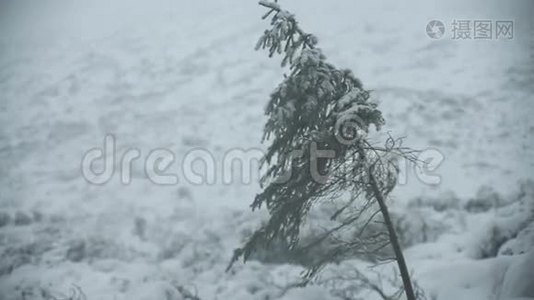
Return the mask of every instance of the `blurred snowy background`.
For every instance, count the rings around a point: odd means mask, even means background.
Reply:
[[[184,299],[184,288],[204,299],[340,299],[334,290],[324,285],[292,290],[284,287],[297,279],[302,266],[254,261],[224,272],[233,250],[260,222],[265,214],[249,212],[249,205],[259,188],[256,183],[210,184],[195,185],[183,180],[172,186],[155,185],[145,177],[141,161],[134,164],[132,183],[124,185],[117,174],[104,186],[91,185],[81,176],[80,165],[85,151],[102,146],[107,133],[115,135],[118,157],[128,149],[138,148],[145,158],[153,148],[171,149],[179,162],[192,148],[203,148],[220,157],[232,149],[262,148],[263,106],[284,72],[277,59],[268,59],[266,54],[252,49],[268,23],[259,18],[264,12],[254,0],[224,1],[159,0],[153,1],[30,1],[0,0],[0,299],[50,299],[50,295],[59,298],[77,285],[89,299]],[[413,275],[428,296],[438,300],[534,298],[534,120],[534,4],[530,1],[368,1],[307,1],[281,0],[283,7],[295,13],[303,29],[318,36],[321,49],[336,66],[352,69],[368,89],[373,89],[387,120],[387,129],[395,136],[406,136],[405,144],[419,149],[436,148],[445,158],[434,174],[441,175],[441,183],[432,186],[419,182],[412,171],[407,173],[407,183],[395,189],[391,205]],[[514,20],[513,40],[451,40],[451,22],[455,19]],[[433,19],[445,22],[445,36],[437,41],[426,36],[426,24]],[[370,262],[356,256],[330,270],[337,273],[356,266],[368,271]],[[388,275],[395,264],[384,264],[371,270]],[[374,299],[375,295],[362,294],[363,299]],[[178,172],[178,162],[169,172]]]

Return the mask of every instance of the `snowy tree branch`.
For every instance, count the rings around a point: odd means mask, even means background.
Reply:
[[[302,37],[309,37],[313,35],[305,33],[298,25],[298,22],[294,19],[293,15],[287,11],[283,11],[277,3],[263,0],[261,0],[260,2],[259,0],[259,5],[263,6],[270,9],[270,11],[263,17],[264,19],[270,15],[273,11],[279,13],[283,13],[284,16],[292,23],[294,27],[296,32]],[[314,44],[305,39],[305,43],[309,48],[313,49],[315,46]]]

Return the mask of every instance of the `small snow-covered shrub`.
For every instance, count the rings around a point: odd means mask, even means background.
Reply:
[[[143,240],[143,241],[147,239],[147,221],[145,218],[141,217],[136,217],[134,220],[134,225],[133,234],[139,237],[139,239]]]
[[[94,236],[84,239],[75,239],[68,242],[68,248],[65,254],[65,258],[70,261],[75,262],[86,261],[91,262],[97,259],[106,259],[110,258],[127,261],[135,256],[133,252],[112,239]]]
[[[8,213],[4,212],[0,212],[0,227],[3,227],[9,224],[11,220],[11,216]]]
[[[500,247],[507,241],[513,238],[516,233],[512,231],[498,226],[499,225],[493,224],[487,231],[484,237],[483,237],[478,245],[477,253],[475,254],[475,258],[481,259],[498,256],[497,255]]]
[[[416,244],[436,241],[440,235],[446,232],[449,228],[447,225],[440,221],[432,218],[433,210],[423,209],[413,209],[409,210],[406,210],[402,212],[393,212],[392,217],[400,240],[403,247],[409,247]]]
[[[496,211],[494,216],[491,216],[491,220],[486,227],[483,228],[484,231],[475,234],[475,241],[476,245],[473,253],[475,258],[485,258],[497,256],[497,254],[508,255],[522,253],[528,248],[534,245],[534,233],[532,232],[534,227],[534,210],[529,209],[531,203],[520,199],[509,205],[501,208]]]
[[[531,181],[526,181],[521,184],[519,193],[514,198],[518,205],[518,206],[515,210],[514,217],[519,221],[521,221],[518,232],[515,238],[512,239],[503,244],[499,250],[499,254],[504,255],[513,255],[525,253],[534,248],[534,183]]]
[[[530,249],[534,249],[534,222],[531,222],[527,227],[522,230],[517,234],[516,238],[509,240],[502,245],[499,250],[499,255],[513,255],[527,253]]]
[[[407,204],[408,208],[419,208],[430,207],[439,212],[450,210],[458,209],[462,206],[460,204],[460,200],[454,192],[450,191],[441,194],[436,197],[423,198],[419,197],[412,200]]]
[[[220,262],[227,258],[223,256],[225,253],[221,245],[217,240],[208,240],[204,240],[186,244],[186,245],[180,254],[180,259],[182,267],[188,269],[194,273],[197,274],[211,269]]]
[[[14,224],[18,226],[23,226],[28,225],[32,223],[32,219],[30,215],[21,211],[18,211],[15,215],[14,220]]]
[[[49,288],[30,286],[22,287],[18,289],[20,298],[18,299],[27,300],[87,300],[86,296],[80,287],[73,285],[68,292],[61,292],[53,290]]]
[[[182,285],[161,280],[154,281],[150,281],[144,282],[135,286],[125,294],[125,299],[150,300],[156,299],[175,300],[199,300],[202,298],[198,297],[196,288],[186,287]]]
[[[465,203],[464,208],[469,212],[477,213],[478,212],[484,212],[489,210],[495,208],[501,207],[509,203],[504,200],[492,187],[488,186],[481,186],[477,192],[475,198],[470,199]]]
[[[17,245],[9,246],[3,249],[2,250],[0,256],[0,276],[4,275],[9,274],[15,269],[23,265],[31,263],[37,263],[45,252],[50,251],[53,247],[53,241],[50,239],[39,239],[38,241],[34,241],[27,243]]]
[[[160,250],[158,255],[159,259],[165,260],[173,258],[178,257],[187,244],[192,243],[193,241],[192,237],[187,235],[183,233],[170,234],[170,235],[162,245],[160,245]]]

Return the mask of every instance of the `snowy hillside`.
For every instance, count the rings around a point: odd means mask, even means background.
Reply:
[[[265,149],[260,142],[265,119],[263,111],[269,95],[285,73],[277,59],[269,59],[265,53],[253,51],[257,39],[267,26],[256,1],[102,1],[22,1],[0,0],[0,299],[63,299],[78,288],[90,299],[184,299],[185,289],[203,299],[342,299],[334,288],[324,285],[289,288],[298,279],[302,266],[252,261],[225,272],[234,248],[265,218],[265,212],[250,213],[249,204],[260,188],[256,182],[228,181],[221,157],[233,150]],[[440,154],[444,161],[431,173],[440,177],[438,185],[419,181],[412,167],[408,166],[404,182],[393,193],[391,205],[413,275],[429,299],[534,299],[534,119],[534,27],[532,3],[526,0],[507,5],[492,1],[414,2],[409,4],[381,1],[366,5],[353,1],[279,1],[296,15],[302,27],[318,36],[320,47],[334,64],[351,70],[377,98],[387,122],[384,132],[406,137],[406,145]],[[515,20],[513,40],[452,40],[449,31],[440,41],[429,38],[424,30],[429,20],[444,20],[448,30],[453,19]],[[115,169],[121,170],[121,159],[128,150],[139,149],[141,158],[133,162],[131,183],[122,184],[119,171],[104,185],[93,185],[82,177],[81,167],[83,155],[93,148],[103,148],[106,135],[115,137]],[[155,149],[168,149],[176,158],[167,172],[179,175],[177,184],[157,185],[148,179],[143,162]],[[210,152],[217,164],[213,182],[192,183],[181,167],[194,149]],[[393,275],[394,262],[367,269],[371,263],[357,256],[326,271],[346,274],[356,266],[371,274]],[[367,300],[377,295],[359,295]]]

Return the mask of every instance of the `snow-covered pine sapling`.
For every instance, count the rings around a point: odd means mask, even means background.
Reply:
[[[281,9],[277,2],[261,1],[258,3],[269,11],[262,18],[271,17],[271,26],[259,39],[256,49],[266,49],[271,57],[276,54],[282,55],[282,66],[289,65],[289,73],[272,93],[266,109],[267,120],[262,141],[271,142],[261,163],[268,166],[262,180],[263,191],[255,197],[251,207],[256,210],[265,204],[270,216],[269,220],[249,238],[243,247],[236,250],[232,263],[241,257],[246,261],[255,250],[281,240],[286,241],[290,248],[296,248],[299,242],[299,233],[311,207],[325,199],[334,199],[350,192],[351,200],[332,216],[332,220],[344,215],[339,225],[328,231],[318,241],[326,239],[329,235],[369,217],[350,209],[351,205],[364,203],[377,206],[387,228],[387,235],[399,267],[407,299],[416,300],[406,264],[386,206],[386,198],[396,184],[398,172],[395,157],[410,155],[410,150],[402,147],[399,140],[388,138],[385,147],[379,147],[369,141],[368,135],[373,126],[378,131],[385,121],[376,103],[370,100],[370,95],[350,70],[339,69],[327,62],[322,52],[317,46],[317,37],[302,31],[293,14]],[[342,244],[317,262],[304,277],[311,278],[326,264],[357,247],[368,247],[365,241],[356,240]],[[374,250],[366,248],[368,253]]]

